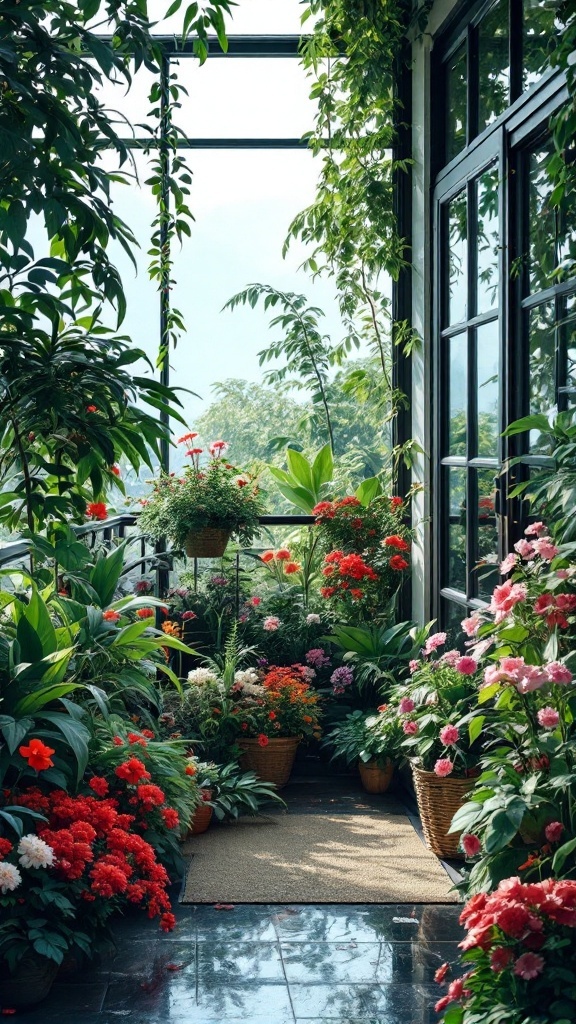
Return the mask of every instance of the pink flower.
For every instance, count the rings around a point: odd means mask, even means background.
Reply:
[[[499,973],[507,967],[513,959],[513,953],[511,949],[506,947],[496,947],[491,951],[490,958],[490,966],[493,971]]]
[[[534,553],[534,549],[532,543],[524,539],[520,539],[514,546],[514,550],[524,559],[528,559],[532,557]]]
[[[549,680],[546,672],[537,666],[526,666],[522,677],[516,685],[517,691],[523,694],[539,689]]]
[[[548,706],[538,710],[537,717],[539,724],[545,728],[554,728],[558,725],[560,716],[559,713],[553,708]]]
[[[518,673],[522,673],[526,667],[525,662],[523,657],[514,657],[509,656],[501,658],[500,663],[501,669],[508,675],[512,677],[518,676]]]
[[[472,858],[476,856],[480,853],[482,848],[481,843],[478,837],[472,834],[466,834],[461,837],[461,845],[467,857]]]
[[[517,562],[517,556],[513,553],[509,553],[500,565],[500,571],[501,575],[506,575],[516,566]]]
[[[220,440],[209,443],[208,450],[212,457],[217,457],[221,456],[224,452],[228,450],[229,444],[223,440]]]
[[[534,548],[537,554],[544,560],[550,561],[559,554],[559,549],[554,545],[549,537],[544,537],[534,542]]]
[[[462,620],[461,625],[463,630],[470,638],[477,634],[479,628],[482,623],[482,619],[479,613],[475,612],[469,617]]]
[[[413,721],[405,721],[402,726],[403,732],[407,735],[415,735],[418,733],[419,729],[417,722]]]
[[[198,615],[191,610],[187,610],[183,612],[181,617],[183,621],[190,621],[196,619]]]
[[[464,675],[473,675],[476,671],[478,667],[476,660],[470,656],[463,656],[458,659],[455,666],[458,672]]]
[[[447,664],[453,667],[457,666],[457,664],[461,657],[461,653],[457,649],[453,649],[444,653],[440,660],[443,664]]]
[[[525,980],[530,980],[538,976],[542,971],[544,967],[544,961],[543,957],[536,953],[528,952],[521,955],[516,962],[514,966],[514,974]]]
[[[554,843],[559,841],[565,828],[561,822],[555,821],[547,825],[545,829],[545,834],[546,838],[549,842]]]
[[[412,659],[409,663],[409,669],[411,674],[413,674],[418,670],[420,666],[420,662],[416,659]]]
[[[558,684],[567,684],[571,682],[573,677],[571,671],[563,663],[555,661],[544,666],[544,671],[547,675],[549,680]]]
[[[423,651],[424,655],[429,655],[445,643],[447,635],[445,632],[438,632],[427,639]]]
[[[565,580],[569,578],[570,574],[568,570],[566,569],[559,569],[557,570],[556,571],[556,577],[562,580]]]
[[[493,613],[495,618],[495,622],[498,623],[505,619],[508,615],[518,603],[525,600],[527,596],[527,588],[525,584],[514,584],[509,580],[503,584],[495,588],[493,593],[489,611]]]
[[[546,533],[547,529],[546,525],[540,521],[530,525],[526,528],[524,532],[526,536],[541,536],[541,534]]]
[[[434,771],[436,775],[440,777],[445,777],[452,773],[454,767],[453,763],[450,759],[446,758],[442,758],[437,760],[434,767]]]
[[[399,714],[405,714],[409,713],[413,711],[415,707],[415,703],[411,698],[407,697],[403,697],[399,704]]]
[[[576,610],[576,595],[572,594],[561,593],[556,596],[556,607],[563,611],[571,612]]]
[[[434,981],[440,985],[445,979],[450,970],[450,965],[447,961],[436,970],[434,977]]]
[[[447,746],[456,744],[459,738],[459,730],[454,726],[449,724],[440,729],[439,737],[443,745]]]
[[[441,1013],[449,1005],[452,1000],[448,995],[446,995],[436,1002],[435,1007],[435,1013]]]
[[[489,686],[493,684],[498,683],[509,678],[499,665],[490,665],[485,669],[483,686]]]
[[[276,631],[280,627],[281,621],[278,617],[274,616],[267,616],[263,621],[263,629],[266,631]]]

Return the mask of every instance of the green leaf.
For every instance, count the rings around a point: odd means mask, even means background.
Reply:
[[[109,554],[98,559],[90,575],[90,583],[98,595],[101,608],[106,608],[112,600],[116,591],[123,566],[126,543],[125,541]]]
[[[372,477],[363,481],[356,490],[355,494],[363,506],[367,507],[373,499],[383,493],[381,481],[378,477]]]
[[[334,470],[334,462],[332,450],[330,445],[326,444],[317,454],[314,460],[312,467],[313,489],[319,498],[323,485],[331,482]]]
[[[469,735],[470,746],[478,739],[482,731],[486,716],[477,716],[470,721],[468,729]]]
[[[312,468],[309,462],[304,455],[292,448],[288,448],[286,454],[288,468],[294,481],[298,487],[305,488],[310,494],[312,498],[314,495],[314,486],[312,476]]]
[[[561,871],[567,858],[576,850],[576,837],[567,842],[557,849],[553,859],[552,866],[553,872],[558,875]]]

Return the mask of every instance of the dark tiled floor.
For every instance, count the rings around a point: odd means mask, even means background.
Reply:
[[[446,960],[456,962],[462,932],[458,922],[460,908],[455,905],[238,905],[228,912],[209,906],[181,906],[173,893],[177,926],[168,936],[159,932],[156,924],[135,913],[118,921],[115,927],[116,950],[81,972],[55,984],[49,997],[37,1007],[17,1014],[19,1024],[182,1024],[414,1024],[435,1024],[437,1018],[432,1006],[442,993],[433,982],[434,971]],[[307,779],[285,790],[289,811],[316,813],[321,798],[321,811],[357,813],[379,807],[393,813],[405,812],[397,795],[371,797],[361,793],[355,780],[323,781],[319,787]]]

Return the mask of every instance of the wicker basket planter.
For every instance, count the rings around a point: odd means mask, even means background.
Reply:
[[[32,951],[24,956],[18,965],[15,973],[10,974],[5,960],[0,960],[0,999],[3,1006],[18,1009],[33,1005],[45,999],[49,993],[58,971],[58,965],[53,961]]]
[[[376,761],[364,762],[359,758],[358,765],[360,776],[364,790],[369,793],[380,794],[386,792],[390,785],[394,771],[394,763],[388,758],[384,767],[380,767]]]
[[[238,741],[238,745],[243,752],[239,760],[241,768],[254,771],[259,778],[263,781],[274,783],[278,788],[282,788],[288,782],[292,769],[297,749],[300,742],[300,737],[289,737],[285,738],[271,738],[266,746],[260,746],[258,739],[243,739]]]
[[[425,771],[412,764],[413,779],[422,826],[427,845],[437,856],[453,859],[464,860],[464,855],[458,848],[461,833],[448,833],[453,816],[466,799],[474,784],[474,778],[459,778],[439,777],[433,772]]]
[[[192,818],[189,829],[188,836],[192,836],[204,833],[209,827],[213,814],[213,806],[203,801],[196,809]],[[209,800],[212,794],[210,792]]]
[[[191,558],[218,558],[223,557],[232,532],[226,528],[204,527],[202,529],[190,532],[186,538],[184,544],[187,555]]]

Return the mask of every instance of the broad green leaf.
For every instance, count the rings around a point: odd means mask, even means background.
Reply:
[[[367,507],[373,499],[383,493],[381,481],[378,477],[374,477],[363,480],[356,490],[355,494],[363,506]]]
[[[98,595],[100,607],[105,609],[110,604],[116,591],[123,566],[126,543],[122,543],[109,554],[98,559],[90,575],[90,583]]]
[[[332,449],[328,443],[317,453],[312,466],[312,471],[313,485],[316,495],[320,497],[322,485],[329,483],[332,479],[334,470],[334,463]]]
[[[313,498],[314,495],[314,487],[312,475],[312,468],[309,462],[304,455],[294,449],[288,448],[286,454],[288,468],[293,478],[293,482],[298,486],[307,489]]]

